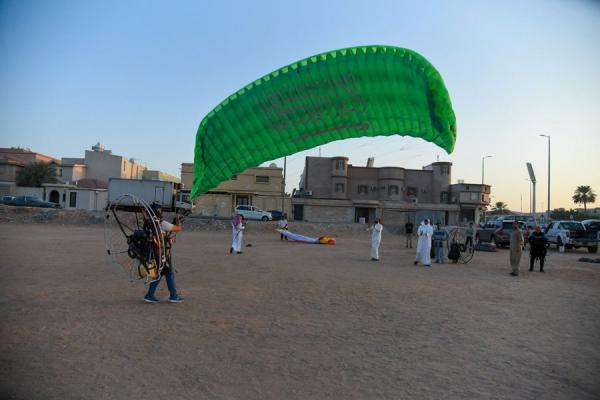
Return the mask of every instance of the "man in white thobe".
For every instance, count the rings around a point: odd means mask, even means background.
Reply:
[[[378,252],[381,241],[383,227],[381,223],[383,221],[380,219],[375,219],[375,225],[371,229],[372,236],[371,239],[371,261],[379,261],[379,252]]]
[[[232,226],[232,245],[230,249],[230,253],[242,254],[241,247],[242,249],[242,242],[244,226],[243,225],[243,216],[239,214],[236,214],[233,219],[231,224]]]
[[[415,265],[420,262],[426,266],[426,267],[430,267],[431,263],[430,255],[431,249],[431,240],[433,233],[433,229],[430,224],[428,219],[425,219],[421,224],[417,231],[418,239],[416,258],[414,263]]]

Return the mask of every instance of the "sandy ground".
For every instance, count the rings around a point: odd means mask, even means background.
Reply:
[[[370,262],[368,234],[339,236],[337,246],[309,245],[281,242],[275,234],[248,231],[246,243],[253,244],[241,255],[230,255],[228,232],[191,232],[181,234],[176,248],[177,282],[185,303],[152,305],[141,302],[146,287],[140,281],[132,284],[105,259],[102,226],[17,225],[0,224],[0,319],[0,388],[3,398],[30,399],[532,399],[600,399],[600,265],[575,262],[586,252],[550,253],[545,274],[527,271],[524,260],[520,278],[509,277],[508,252],[478,253],[469,265],[435,265],[430,269],[412,266],[414,252],[403,248],[401,237],[384,233],[380,263]],[[158,297],[167,298],[166,288],[162,282]]]

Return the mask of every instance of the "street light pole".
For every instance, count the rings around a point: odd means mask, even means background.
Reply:
[[[532,186],[533,184],[530,180],[529,190],[530,188],[529,205],[529,214],[532,214],[532,209],[533,211],[532,204]]]
[[[532,214],[532,188],[533,182],[528,178],[523,179],[529,182],[529,214]]]
[[[286,213],[285,212],[285,197],[286,177],[286,173],[287,161],[287,157],[284,157],[283,179],[282,182],[282,214]]]
[[[548,139],[548,189],[547,210],[547,219],[550,220],[550,205],[551,183],[551,172],[550,168],[551,154],[550,135],[541,134],[538,136],[545,137]]]
[[[484,185],[484,161],[486,158],[490,158],[492,157],[491,155],[487,155],[487,156],[482,157],[482,185]]]

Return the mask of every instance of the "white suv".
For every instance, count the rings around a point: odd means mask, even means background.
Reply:
[[[268,221],[273,219],[272,214],[269,212],[261,210],[256,207],[249,205],[238,205],[235,209],[235,213],[242,215],[244,219],[253,220],[257,220]]]

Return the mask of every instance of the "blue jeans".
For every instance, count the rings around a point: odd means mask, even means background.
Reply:
[[[169,271],[165,278],[166,278],[167,286],[170,293],[170,297],[173,298],[177,296],[177,293],[175,281],[175,275],[173,270],[169,268]],[[162,274],[159,279],[150,283],[146,297],[151,298],[155,296],[155,292],[162,278]]]
[[[440,241],[435,243],[435,252],[436,262],[440,263],[444,263],[444,249],[443,242]]]

